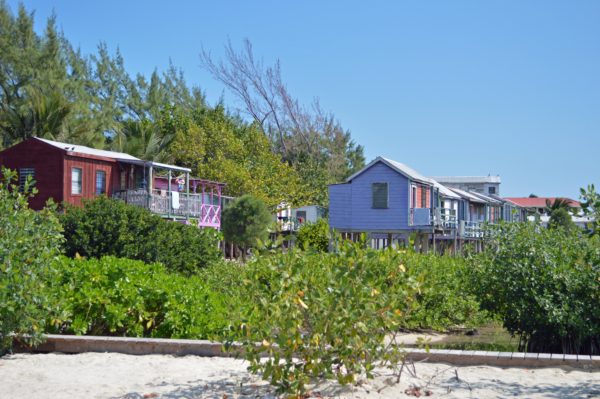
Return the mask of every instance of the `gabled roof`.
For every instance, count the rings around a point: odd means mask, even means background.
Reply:
[[[411,168],[406,165],[396,161],[379,156],[376,158],[362,169],[346,179],[346,183],[351,181],[366,171],[379,162],[383,163],[398,173],[412,180],[430,185],[434,185],[434,181],[428,178]]]
[[[189,168],[149,161],[145,161],[126,153],[97,149],[85,146],[54,141],[37,137],[33,138],[38,140],[64,151],[68,152],[114,159],[122,162],[139,165],[148,166],[152,166],[156,168],[162,168],[185,172],[192,172]]]
[[[573,200],[569,198],[553,197],[505,197],[504,199],[524,208],[546,208],[546,200],[550,201],[550,203],[554,203],[555,200],[560,199],[564,199],[568,201],[570,206],[577,208],[581,207],[581,204],[577,201]]]
[[[471,202],[479,203],[483,204],[488,203],[484,200],[474,195],[473,193],[462,190],[461,189],[451,188],[451,190],[459,195],[463,198],[466,199]]]
[[[486,176],[437,176],[432,178],[442,183],[461,183],[465,184],[472,183],[501,183],[500,175],[495,176],[490,175]]]
[[[438,189],[440,196],[446,197],[448,198],[459,199],[462,197],[461,196],[457,194],[447,187],[434,180],[433,179],[434,185],[434,187]]]
[[[68,152],[72,152],[89,155],[111,158],[119,160],[126,160],[141,161],[140,159],[125,153],[104,150],[96,149],[80,145],[69,144],[50,140],[37,137],[35,139],[60,149]]]
[[[501,204],[504,202],[503,201],[484,194],[478,192],[470,191],[469,192],[469,193],[476,196],[482,199],[488,203],[497,204]]]

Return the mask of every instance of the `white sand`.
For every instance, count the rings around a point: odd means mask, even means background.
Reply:
[[[0,398],[150,398],[154,397],[171,398],[213,398],[226,399],[242,397],[274,397],[272,388],[246,371],[246,363],[233,359],[196,357],[192,356],[178,357],[158,355],[136,356],[111,353],[86,353],[75,355],[53,354],[17,354],[0,358]],[[457,367],[449,365],[432,363],[418,363],[415,376],[405,370],[399,384],[395,384],[388,370],[379,370],[377,378],[354,388],[340,388],[336,384],[326,383],[314,388],[314,393],[325,397],[354,398],[388,398],[409,397],[404,392],[411,386],[420,386],[423,393],[430,389],[432,397],[455,398],[600,398],[600,372],[566,368],[549,368],[537,369],[482,367]]]

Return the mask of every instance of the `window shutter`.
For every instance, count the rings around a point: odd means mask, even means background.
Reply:
[[[372,183],[372,207],[375,209],[388,209],[388,183]]]

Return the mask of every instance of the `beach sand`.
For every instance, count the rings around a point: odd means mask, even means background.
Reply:
[[[248,398],[276,398],[272,387],[246,371],[247,363],[237,359],[188,356],[178,357],[163,355],[134,356],[115,353],[87,353],[72,355],[52,353],[48,354],[14,354],[0,358],[0,398],[129,398],[212,398],[227,399],[243,397]],[[324,382],[312,388],[313,396],[341,398],[390,398],[414,397],[407,394],[420,392],[422,396],[445,398],[600,398],[600,372],[569,368],[503,368],[482,366],[460,367],[437,363],[416,363],[414,370],[404,370],[399,384],[387,369],[378,370],[375,379],[362,382],[359,386],[341,387],[331,382]]]

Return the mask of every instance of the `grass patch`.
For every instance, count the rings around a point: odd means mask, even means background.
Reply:
[[[441,341],[428,344],[431,349],[475,350],[492,351],[514,352],[518,351],[518,339],[511,336],[509,332],[500,325],[493,323],[478,328],[472,332],[449,335]]]

